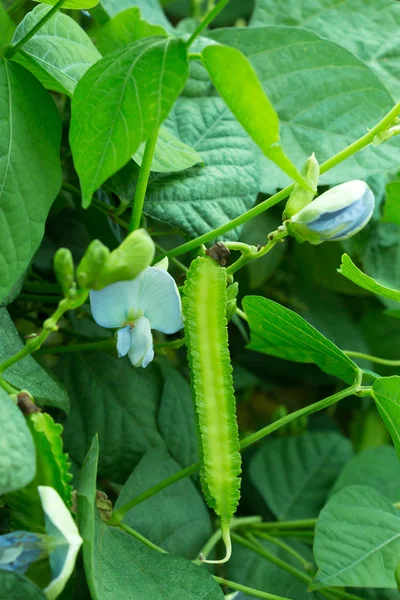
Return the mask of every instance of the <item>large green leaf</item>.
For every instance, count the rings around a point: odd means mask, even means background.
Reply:
[[[36,362],[32,356],[28,356],[7,369],[2,375],[3,378],[18,389],[27,389],[35,399],[39,405],[53,406],[62,410],[67,413],[69,409],[69,401],[68,396],[64,388],[48,373]],[[6,309],[4,308],[0,310],[0,334],[2,342],[0,346],[0,362],[3,362],[22,349],[23,345],[16,329]]]
[[[21,488],[29,483],[35,475],[36,465],[35,449],[31,435],[21,411],[4,390],[0,388],[0,421],[2,425],[0,461],[0,496],[4,494]]]
[[[379,492],[369,487],[356,485],[347,487],[333,496],[322,511],[316,525],[314,547],[314,555],[319,569],[315,582],[316,586],[350,586],[397,588],[394,573],[399,562],[400,544],[400,512]]]
[[[160,25],[165,28],[172,30],[173,28],[171,24],[166,17],[161,7],[159,0],[101,0],[101,5],[108,15],[112,17],[125,10],[132,7],[137,7],[139,8],[143,18],[151,24]]]
[[[15,25],[11,18],[6,11],[2,4],[0,4],[0,50],[10,42],[15,29]]]
[[[113,600],[120,597],[126,600],[164,600],[169,597],[173,600],[223,600],[224,596],[221,589],[206,570],[193,564],[182,557],[157,552],[148,548],[120,529],[108,526],[101,521],[95,506],[96,482],[96,474],[98,447],[95,439],[83,466],[78,492],[78,518],[80,531],[84,540],[83,549],[86,576],[94,600]]]
[[[56,371],[70,393],[72,410],[70,418],[66,421],[64,435],[66,448],[71,456],[78,464],[82,463],[92,437],[97,433],[99,437],[100,450],[99,471],[102,476],[109,477],[116,481],[124,482],[144,454],[151,448],[165,445],[158,430],[156,420],[159,401],[161,394],[161,382],[155,367],[151,365],[145,369],[134,369],[127,358],[117,359],[103,353],[84,353],[65,357]]]
[[[258,189],[258,171],[253,150],[253,144],[221,98],[211,97],[197,99],[179,98],[166,124],[183,141],[199,152],[204,162],[204,167],[198,166],[177,174],[159,174],[153,177],[147,191],[144,210],[148,215],[174,226],[194,237],[205,233],[240,215],[254,205]],[[239,231],[230,232],[231,237],[238,237]]]
[[[96,45],[100,52],[104,55],[119,49],[127,45],[145,37],[159,35],[166,35],[165,31],[160,25],[153,25],[142,19],[139,8],[135,7],[131,7],[124,10],[116,15],[96,32],[95,37]]]
[[[88,9],[92,8],[98,4],[99,0],[67,0],[63,5],[64,10],[65,9],[80,10],[84,9]],[[40,0],[42,3],[50,5],[55,5],[58,0]]]
[[[4,599],[11,600],[46,600],[46,596],[42,590],[27,578],[18,573],[10,571],[0,570],[0,588]]]
[[[14,59],[31,71],[46,88],[72,96],[77,83],[88,69],[92,65],[102,57],[82,28],[70,17],[62,13],[58,12],[46,22],[44,26],[24,45],[22,50],[15,55]],[[19,25],[13,37],[13,44],[17,43],[38,23],[51,8],[43,5],[39,5],[29,12]]]
[[[314,363],[325,372],[338,377],[349,383],[353,382],[358,369],[354,362],[335,345],[297,314],[273,301],[260,296],[248,296],[243,300],[243,305],[250,324],[251,340],[247,348],[296,362]]]
[[[294,164],[301,165],[311,153],[315,152],[317,159],[321,163],[343,149],[377,123],[393,107],[393,100],[381,81],[365,64],[345,49],[306,30],[284,27],[259,27],[255,28],[234,28],[212,32],[212,37],[218,42],[232,46],[240,50],[248,57],[279,116],[282,144]],[[396,168],[400,161],[400,140],[394,139],[378,147],[369,147],[351,157],[321,177],[321,183],[338,183],[347,179],[364,178],[375,173]],[[261,189],[267,191],[274,187],[284,187],[290,180],[269,161],[262,156],[261,160],[262,178]],[[277,2],[280,12],[288,14]]]
[[[70,141],[76,169],[80,178],[83,197],[83,207],[89,207],[93,193],[104,181],[122,167],[139,147],[141,143],[152,136],[167,116],[188,77],[188,64],[186,48],[182,40],[159,37],[148,37],[140,40],[106,56],[91,67],[78,84],[72,102]]]
[[[0,300],[6,296],[24,272],[38,247],[43,235],[45,221],[49,210],[61,186],[61,171],[59,154],[61,131],[60,119],[54,103],[38,81],[28,72],[19,65],[0,59],[0,157],[0,204],[1,208],[0,225]]]
[[[127,513],[123,520],[125,524],[138,531],[147,538],[167,551],[191,559],[197,558],[201,549],[212,533],[210,516],[202,497],[191,480],[186,478],[163,490],[154,496],[137,506]],[[144,456],[127,481],[119,496],[115,507],[116,509],[143,492],[179,471],[180,465],[172,459],[166,450],[161,448],[152,449]]]
[[[150,171],[162,173],[168,173],[181,171],[203,162],[202,158],[197,151],[181,141],[176,137],[165,127],[161,126],[158,137]],[[134,161],[141,166],[143,158],[146,143],[142,143],[133,156]]]
[[[381,493],[388,499],[394,503],[399,501],[400,497],[400,463],[394,448],[390,446],[380,446],[366,449],[353,457],[344,467],[339,476],[331,492],[333,494],[351,485],[366,485],[373,488]]]
[[[330,490],[342,468],[352,456],[352,448],[350,442],[340,434],[333,432],[315,432],[296,437],[285,437],[272,440],[266,443],[256,454],[252,459],[250,465],[250,476],[253,483],[271,510],[279,520],[298,519],[317,517],[326,500]]]
[[[357,268],[347,254],[342,255],[342,263],[339,272],[344,276],[359,286],[375,294],[400,302],[400,291],[393,289],[382,284],[367,275]]]
[[[164,378],[163,388],[157,420],[160,432],[171,455],[182,467],[186,467],[198,461],[198,448],[197,435],[195,421],[195,412],[193,399],[189,383],[177,370],[173,369],[169,362],[166,361],[161,364]]]
[[[285,4],[285,11],[277,0],[256,0],[256,6],[250,25],[287,25],[293,27],[303,27],[318,34],[322,37],[336,42],[356,55],[370,66],[395,97],[400,95],[400,69],[399,65],[400,47],[398,36],[398,31],[400,27],[400,8],[397,3],[392,0],[369,0],[361,2],[357,0],[311,0],[288,0]]]
[[[373,389],[373,396],[380,414],[391,436],[398,455],[400,459],[400,376],[392,376],[378,379],[374,382]]]

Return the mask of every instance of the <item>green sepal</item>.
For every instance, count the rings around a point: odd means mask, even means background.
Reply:
[[[69,471],[70,465],[67,455],[63,453],[63,443],[61,435],[64,427],[56,423],[48,413],[35,412],[27,416],[26,421],[35,444],[37,468],[35,478],[24,488],[7,496],[7,501],[11,509],[12,522],[14,529],[18,529],[45,533],[43,510],[38,491],[38,485],[53,487],[59,494],[68,508],[72,505],[72,488],[70,484],[72,477]]]
[[[76,273],[77,281],[79,288],[83,288],[90,289],[95,281],[100,275],[110,254],[110,250],[99,240],[96,239],[91,242],[86,251],[77,268]]]

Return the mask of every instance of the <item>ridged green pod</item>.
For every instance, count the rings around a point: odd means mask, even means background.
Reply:
[[[191,384],[195,401],[199,439],[201,467],[200,473],[203,491],[207,502],[220,518],[222,535],[227,551],[225,559],[215,562],[223,562],[229,559],[231,551],[229,528],[231,519],[236,509],[240,495],[240,485],[241,461],[234,392],[228,341],[226,310],[227,302],[227,279],[226,270],[218,265],[216,261],[208,257],[201,257],[193,261],[189,270],[184,288],[183,309],[185,332],[191,376]]]

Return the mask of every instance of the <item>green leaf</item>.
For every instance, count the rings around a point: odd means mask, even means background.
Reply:
[[[163,490],[154,496],[137,506],[127,513],[123,520],[125,524],[133,528],[168,552],[194,560],[212,533],[211,520],[203,499],[190,478],[186,478]],[[127,481],[119,496],[115,506],[116,510],[131,499],[179,471],[180,465],[170,457],[167,451],[161,448],[152,449],[144,456]]]
[[[394,102],[381,81],[363,62],[343,48],[309,31],[286,27],[258,27],[254,28],[231,28],[212,32],[211,37],[220,43],[232,46],[243,52],[250,61],[280,120],[282,145],[295,165],[302,165],[310,154],[314,151],[319,162],[323,162],[347,146],[375,125],[393,106]],[[375,173],[397,168],[400,161],[400,139],[394,139],[378,147],[368,147],[321,176],[321,184],[333,184],[356,178],[362,179]],[[261,179],[261,189],[266,191],[287,185],[289,179],[262,155],[260,159]],[[279,2],[275,8],[289,16],[290,12],[282,10]],[[240,87],[236,93],[240,97]]]
[[[334,0],[314,0],[311,6],[307,0],[289,0],[285,5],[285,10],[281,10],[279,3],[274,0],[256,0],[256,5],[250,25],[287,25],[293,27],[303,27],[318,34],[323,38],[336,42],[366,62],[396,98],[400,93],[400,78],[398,32],[400,25],[400,12],[396,3],[391,0],[372,0],[364,4],[361,12],[359,0],[342,0],[338,3]]]
[[[36,79],[19,65],[0,59],[0,155],[2,159],[0,163],[0,204],[2,208],[0,223],[0,300],[7,296],[27,267],[38,247],[43,236],[45,221],[49,210],[61,186],[61,171],[59,154],[61,131],[60,117],[53,101]]]
[[[67,393],[57,380],[56,380],[37,363],[32,356],[27,356],[20,361],[8,368],[2,375],[3,378],[18,389],[27,389],[40,406],[53,406],[67,412],[69,411],[69,401]],[[0,346],[0,362],[3,362],[22,349],[23,345],[16,329],[6,309],[0,309],[0,335],[2,342]]]
[[[166,29],[173,30],[172,26],[165,15],[161,7],[159,0],[102,0],[101,5],[108,15],[112,17],[131,7],[135,7],[139,8],[143,19],[152,24],[161,26]]]
[[[46,600],[46,596],[42,590],[26,577],[16,572],[0,570],[0,587],[3,597],[9,600]]]
[[[84,540],[83,552],[86,576],[94,600],[110,600],[116,598],[127,600],[164,600],[168,597],[175,600],[223,600],[224,596],[221,589],[206,570],[193,564],[182,557],[159,553],[148,548],[120,529],[108,526],[100,520],[95,507],[96,477],[98,446],[95,438],[83,465],[78,493],[78,519],[80,531]]]
[[[83,197],[83,205],[86,209],[90,205],[92,194],[104,181],[122,167],[139,147],[141,143],[151,137],[157,130],[166,117],[179,94],[188,76],[188,64],[186,48],[182,40],[158,37],[151,37],[142,39],[107,56],[92,66],[79,82],[73,97],[70,136],[70,141],[76,169],[80,178]]]
[[[394,572],[399,562],[400,544],[400,513],[383,495],[369,487],[356,485],[347,487],[333,496],[322,511],[316,525],[314,547],[314,555],[319,569],[315,581],[315,586],[350,586],[397,588]]]
[[[72,477],[69,472],[68,456],[63,453],[63,444],[61,435],[63,430],[62,426],[54,422],[50,415],[38,412],[27,416],[27,423],[33,439],[36,451],[36,475],[30,483],[22,489],[7,496],[7,501],[12,511],[12,521],[15,529],[20,530],[34,531],[45,533],[45,524],[42,503],[38,491],[38,486],[48,486],[54,488],[58,493],[66,506],[70,507],[72,503],[72,490],[70,482]]]
[[[13,34],[15,29],[15,25],[11,18],[6,11],[2,4],[0,4],[0,49],[1,49],[10,43]]]
[[[146,21],[141,19],[141,15],[140,10],[136,7],[128,8],[117,14],[100,29],[96,33],[95,37],[96,41],[96,45],[100,52],[104,55],[108,54],[140,39],[151,36],[167,36],[165,31],[160,25],[152,25]]]
[[[67,451],[78,464],[82,464],[91,439],[97,433],[99,437],[100,448],[99,473],[103,476],[118,482],[124,482],[144,454],[153,447],[164,447],[164,443],[157,427],[157,413],[161,390],[161,382],[155,367],[151,365],[145,369],[134,369],[127,358],[117,359],[107,354],[86,352],[81,354],[77,353],[63,358],[56,372],[66,386],[70,394],[72,408],[70,418],[65,422],[64,438]]]
[[[247,296],[243,302],[244,309],[248,318],[251,332],[251,340],[248,346],[249,349],[296,362],[315,363],[322,371],[340,378],[347,383],[352,383],[357,373],[358,369],[354,362],[336,346],[302,318],[292,311],[268,299],[258,296]]]
[[[98,4],[99,0],[66,0],[62,7],[64,9],[70,9],[75,10],[88,9],[92,8]],[[54,6],[58,0],[40,0],[40,2],[46,4]]]
[[[381,446],[369,448],[357,454],[345,465],[338,478],[331,492],[332,495],[351,485],[366,485],[373,488],[384,495],[387,499],[394,503],[399,500],[400,478],[400,464],[394,448],[390,446]]]
[[[384,210],[383,214],[382,221],[385,222],[395,223],[396,225],[400,225],[400,181],[396,181],[394,182],[390,182],[386,187],[386,198],[384,206]]]
[[[155,219],[172,225],[194,237],[205,233],[240,215],[255,204],[258,188],[258,171],[253,150],[253,145],[246,133],[220,98],[211,97],[197,99],[179,98],[174,107],[166,126],[185,143],[199,152],[204,162],[205,167],[197,166],[178,174],[158,174],[152,178],[146,194],[144,212]],[[236,229],[224,238],[237,239],[240,230]]]
[[[169,451],[173,458],[179,463],[182,468],[186,467],[198,461],[198,447],[195,420],[195,415],[194,404],[189,383],[178,371],[172,368],[169,362],[163,361],[161,365],[164,381],[160,405],[157,418],[158,425],[160,432]]]
[[[150,171],[162,173],[168,173],[181,171],[203,162],[203,160],[196,150],[184,143],[172,134],[167,128],[162,126],[160,129]],[[145,147],[145,142],[143,142],[133,156],[134,161],[141,166]]]
[[[257,451],[250,464],[249,471],[252,482],[278,520],[301,519],[317,517],[327,498],[330,490],[341,470],[353,454],[350,442],[343,436],[335,432],[313,432],[295,437],[282,437],[270,441]]]
[[[2,448],[0,455],[0,496],[4,494],[21,488],[29,483],[35,475],[36,466],[35,449],[31,434],[26,424],[24,416],[17,406],[4,390],[0,388],[0,421],[3,425],[1,442]]]
[[[33,36],[13,58],[33,73],[46,88],[72,96],[77,83],[91,65],[98,61],[101,56],[84,30],[70,17],[62,13],[58,12],[46,22],[44,26]],[[16,30],[12,42],[16,45],[52,8],[38,4],[32,11],[27,14]]]
[[[400,376],[392,376],[378,379],[374,382],[373,389],[373,396],[380,414],[391,436],[398,455],[400,459]]]
[[[251,64],[239,49],[220,45],[212,45],[205,48],[202,53],[202,60],[215,87],[237,119],[266,156],[275,163],[290,177],[300,183],[304,183],[303,178],[285,154],[280,144],[279,127],[279,119]],[[235,71],[235,79],[232,78],[232,67]],[[240,93],[237,85],[240,80]]]
[[[342,263],[340,267],[339,272],[348,279],[352,281],[359,286],[375,294],[400,302],[400,291],[392,289],[384,285],[379,283],[364,273],[354,265],[351,259],[347,254],[343,254],[342,259]]]

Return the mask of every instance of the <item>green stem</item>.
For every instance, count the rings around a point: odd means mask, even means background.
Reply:
[[[298,410],[274,422],[269,425],[245,438],[241,442],[241,451],[273,432],[302,416],[311,414],[332,405],[340,400],[353,394],[358,391],[359,385],[353,385],[340,392],[311,405]],[[159,483],[133,499],[121,507],[114,513],[109,521],[110,524],[117,525],[123,518],[127,512],[140,503],[153,496],[167,487],[180,480],[196,472],[200,466],[200,463],[196,463],[185,468]]]
[[[88,294],[88,290],[81,293],[81,294],[74,298],[66,298],[62,299],[53,315],[44,322],[42,331],[36,337],[29,339],[21,350],[0,364],[0,374],[2,373],[11,366],[39,349],[52,331],[56,331],[58,322],[66,311],[77,308],[83,304],[87,298]]]
[[[188,39],[186,43],[186,47],[189,48],[194,41],[202,32],[216,17],[225,7],[228,4],[229,0],[221,0],[211,11],[207,13],[198,26]]]
[[[291,600],[291,599],[266,592],[249,587],[217,576],[213,576],[214,578],[220,585],[224,585],[230,588],[230,589],[239,591],[251,596],[262,599],[267,600]]]
[[[226,271],[228,275],[231,275],[248,263],[253,260],[260,258],[268,253],[278,242],[283,241],[283,238],[287,236],[288,232],[287,233],[286,229],[281,232],[276,232],[276,235],[270,234],[269,240],[267,244],[263,247],[258,250],[254,251],[247,249],[238,260],[227,268]]]
[[[290,195],[294,187],[293,183],[266,200],[241,215],[209,232],[181,245],[165,254],[170,258],[178,256],[209,242],[233,229],[242,225],[253,218],[261,214]],[[376,134],[390,126],[391,123],[400,112],[400,101],[385,116],[381,121],[366,134],[322,164],[320,168],[320,173],[323,174],[331,169],[371,143]],[[162,256],[156,259],[162,259]]]
[[[5,51],[3,55],[7,58],[11,58],[17,53],[19,49],[27,43],[43,26],[63,5],[67,0],[59,0],[32,28],[17,44],[8,46]]]
[[[188,268],[182,263],[177,259],[173,258],[172,260],[171,258],[171,262],[177,266],[182,272],[186,273],[188,272]],[[157,249],[160,250],[165,253],[165,251],[159,243],[154,242]]]
[[[185,343],[185,338],[183,337],[184,338],[179,338],[175,340],[158,343],[154,344],[154,349],[161,349],[165,348],[178,349],[182,347]]]
[[[258,531],[254,534],[258,537],[266,540],[282,549],[295,558],[302,566],[308,572],[313,566],[299,553],[293,548],[289,545],[281,540],[262,531]]]
[[[4,389],[8,394],[15,394],[19,393],[20,390],[16,388],[10,384],[2,378],[0,378],[0,387]]]
[[[129,230],[131,232],[139,228],[141,220],[144,202],[154,153],[158,136],[158,128],[153,135],[146,143],[142,163],[140,169],[135,193]]]
[[[252,527],[259,529],[276,530],[286,530],[309,529],[313,529],[317,523],[317,519],[304,519],[302,520],[281,521],[269,522],[265,522],[254,524]]]
[[[120,225],[124,229],[129,230],[129,224],[121,218],[116,216],[114,212],[112,207],[96,199],[92,199],[91,205],[104,214],[116,223]]]
[[[54,346],[49,345],[37,350],[37,355],[52,354],[58,354],[79,352],[88,351],[98,351],[107,350],[115,348],[115,341],[113,336],[104,340],[79,344],[74,344]]]
[[[400,360],[394,360],[381,358],[355,351],[344,350],[343,352],[350,357],[358,358],[363,359],[379,364],[396,367],[396,366],[400,366]]]
[[[123,523],[120,523],[116,526],[133,537],[152,550],[163,553],[167,552],[143,536],[138,532]],[[107,523],[110,525],[110,522]]]
[[[248,320],[247,316],[244,311],[237,307],[236,310],[236,314],[240,317],[245,321],[248,322]]]

